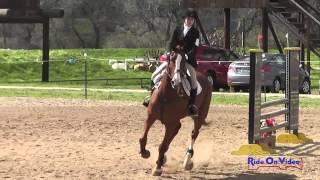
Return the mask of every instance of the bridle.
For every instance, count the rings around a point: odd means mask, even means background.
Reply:
[[[183,76],[186,74],[185,62],[184,53],[174,52],[170,54],[167,67],[166,72],[168,76],[171,81],[171,84],[172,88],[177,90],[177,92],[178,96],[182,97],[184,94],[183,88],[182,85],[182,80]],[[180,63],[180,69],[175,69],[174,72],[171,68],[170,70],[170,66],[172,59],[175,59],[175,66],[177,66],[177,59],[180,55],[181,58]],[[176,81],[178,81],[178,84],[176,84]],[[178,80],[176,79],[174,78],[178,78]]]

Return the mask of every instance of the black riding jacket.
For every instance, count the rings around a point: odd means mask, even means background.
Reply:
[[[196,39],[199,39],[199,32],[193,25],[187,33],[185,37],[183,33],[184,27],[183,25],[181,26],[179,26],[175,29],[170,41],[169,46],[169,52],[174,51],[177,45],[183,46],[184,50],[188,57],[187,63],[188,63],[194,67],[195,69],[197,65],[195,57],[196,51],[196,44],[195,46]]]

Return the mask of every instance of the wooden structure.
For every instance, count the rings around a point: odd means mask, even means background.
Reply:
[[[60,9],[40,9],[40,0],[0,0],[0,23],[39,23],[43,25],[43,56],[42,79],[43,82],[49,82],[49,18],[60,18],[64,16],[64,10]]]
[[[224,30],[225,28],[224,35],[224,48],[229,49],[231,44],[230,41],[231,36],[230,33],[230,29],[231,19],[230,8],[263,8],[263,9],[267,7],[269,0],[184,0],[183,5],[187,8],[196,8],[194,9],[201,8],[224,8]],[[263,26],[264,31],[262,32],[267,33],[267,29],[268,27],[265,22]],[[263,45],[264,49],[267,49],[267,46],[264,46],[268,43],[264,43]],[[266,33],[264,36],[262,37],[266,37]]]
[[[184,5],[185,7],[196,8],[262,8],[266,7],[269,1],[270,0],[184,0]]]
[[[312,26],[316,26],[320,29],[320,12],[305,0],[184,0],[183,3],[184,7],[189,8],[224,8],[224,22],[225,32],[224,39],[225,37],[224,46],[226,49],[230,49],[230,18],[231,20],[230,8],[257,8],[261,9],[262,21],[262,48],[264,52],[268,52],[268,28],[270,30],[280,53],[283,53],[282,48],[269,17],[271,15],[279,20],[296,38],[300,40],[301,52],[301,60],[304,66],[304,54],[305,46],[307,49],[307,69],[310,74],[310,51],[313,51],[316,55],[320,57],[320,36],[318,32],[311,32]]]
[[[272,133],[272,131],[285,127],[288,132],[298,136],[299,118],[299,58],[300,48],[285,48],[286,53],[285,70],[285,75],[286,79],[285,84],[285,98],[280,99],[261,103],[261,92],[263,81],[260,70],[262,66],[262,51],[250,51],[250,76],[249,111],[248,138],[249,144],[259,144],[262,138],[262,133],[267,132]],[[269,118],[273,118],[281,115],[285,115],[285,121],[277,124],[272,127],[261,127],[261,120],[265,120]],[[277,107],[278,109],[272,112],[267,112],[262,113],[262,109],[270,107],[275,107],[278,105],[285,105],[285,108],[281,108]]]

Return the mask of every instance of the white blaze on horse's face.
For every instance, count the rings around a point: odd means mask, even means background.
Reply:
[[[182,59],[182,56],[179,54],[178,53],[175,63],[175,68],[174,75],[171,81],[171,84],[174,89],[178,87],[181,82],[180,67]]]

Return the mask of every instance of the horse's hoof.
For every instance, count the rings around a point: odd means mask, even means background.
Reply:
[[[189,162],[184,165],[184,169],[187,171],[188,171],[192,170],[193,166],[193,163],[191,159],[190,162]]]
[[[186,157],[183,164],[184,169],[187,170],[187,171],[192,169],[193,167],[193,163],[191,159],[191,154],[188,153],[186,156]]]
[[[150,151],[148,150],[143,151],[145,152],[140,152],[142,158],[146,159],[150,157]]]
[[[152,172],[152,175],[155,176],[161,176],[162,173],[162,169],[158,169],[155,167]]]

